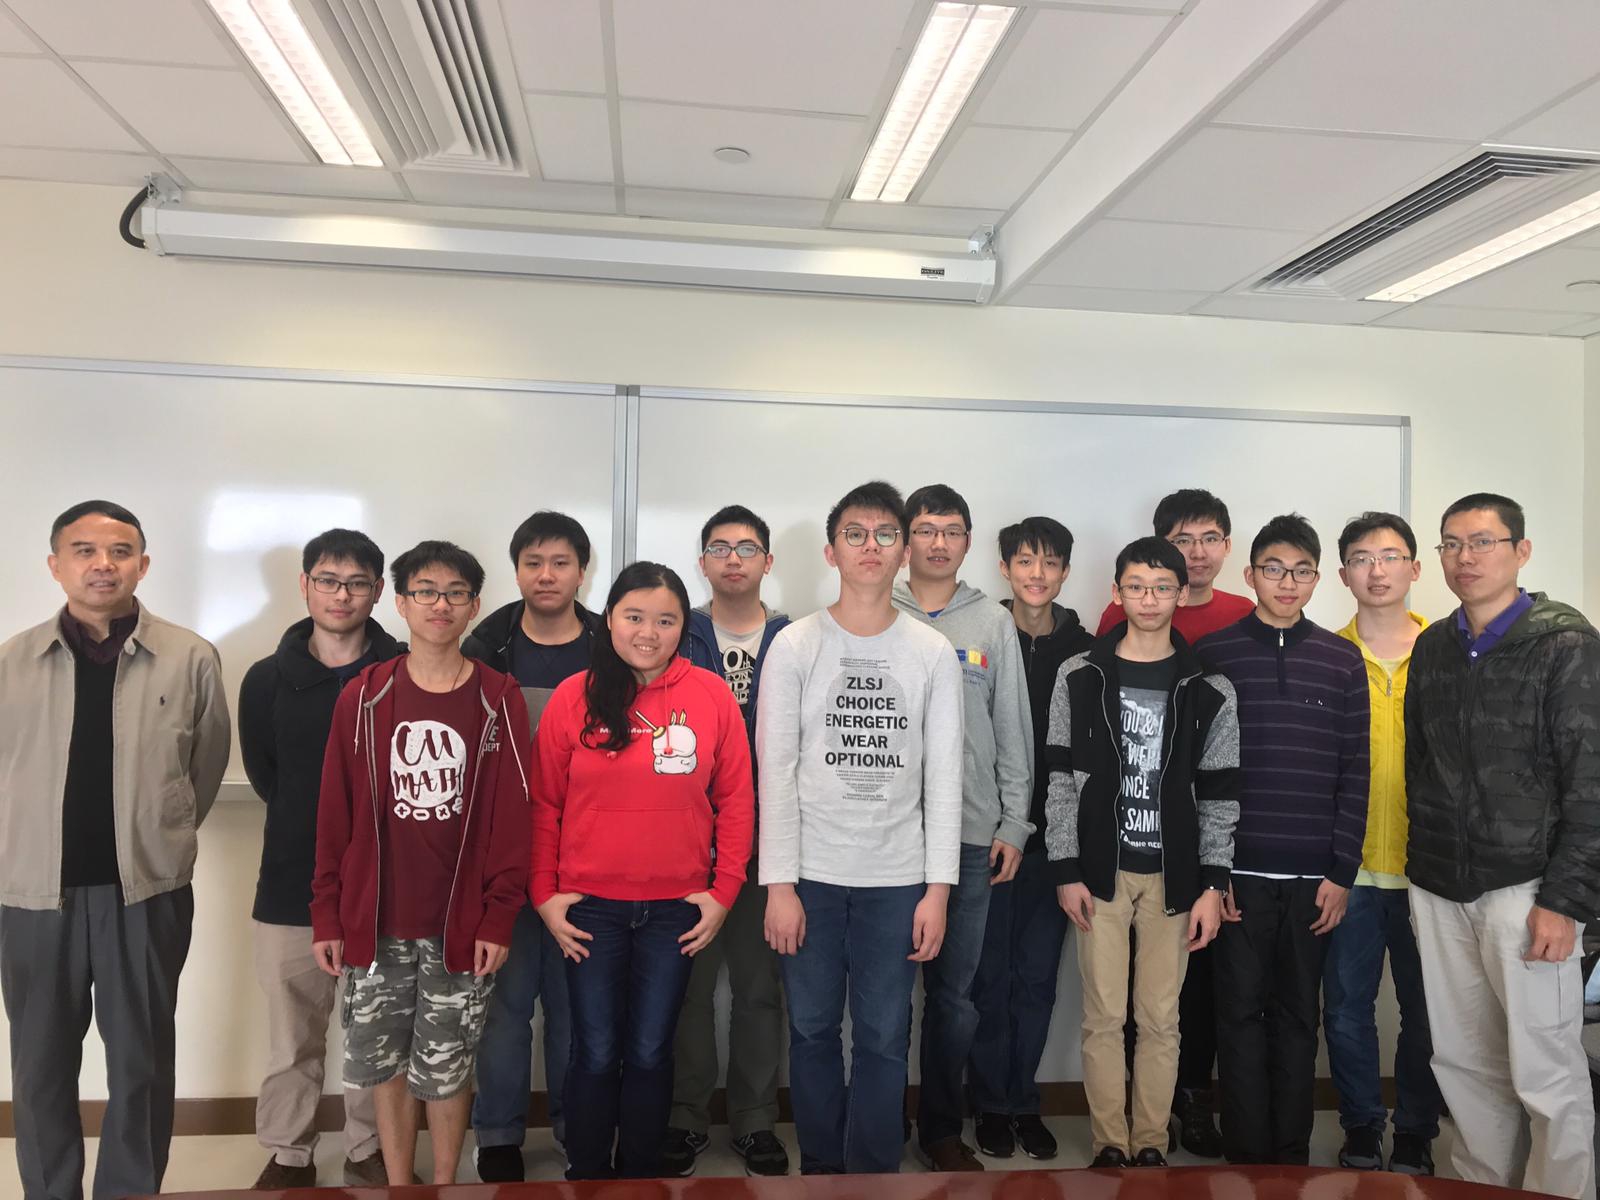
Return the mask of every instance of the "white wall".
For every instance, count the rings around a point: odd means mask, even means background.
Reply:
[[[1002,308],[976,309],[334,269],[169,261],[125,247],[115,233],[123,189],[0,182],[0,225],[5,231],[5,287],[0,290],[0,353],[766,390],[1025,399],[1405,414],[1413,419],[1413,513],[1425,544],[1444,505],[1472,489],[1504,491],[1525,503],[1537,547],[1528,583],[1577,598],[1584,586],[1585,419],[1584,347],[1567,340]],[[202,832],[196,935],[180,1008],[180,1096],[251,1095],[261,1071],[260,1005],[249,969],[247,916],[259,842],[259,813],[240,804],[220,810]],[[1294,505],[1294,473],[1279,462],[1144,462],[1130,446],[1129,469],[1228,492],[1230,479],[1267,472],[1281,477],[1285,508]],[[80,446],[40,447],[89,481],[95,456],[115,446],[90,437]],[[1450,607],[1434,561],[1428,554],[1413,606],[1435,616]],[[758,470],[762,447],[721,448],[722,468]],[[93,1047],[86,1052],[84,1095],[105,1094]],[[531,469],[559,447],[531,448]]]

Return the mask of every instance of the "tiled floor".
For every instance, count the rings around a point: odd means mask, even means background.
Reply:
[[[170,1192],[249,1187],[266,1159],[252,1135],[177,1138],[163,1190]],[[1036,1162],[1019,1155],[1006,1161],[984,1160],[993,1169],[1014,1170],[1086,1166],[1089,1156],[1090,1142],[1087,1117],[1053,1117],[1046,1120],[1061,1142],[1061,1154],[1051,1162]],[[565,1163],[547,1128],[530,1132],[524,1155],[529,1179],[560,1179]],[[725,1126],[712,1129],[711,1145],[698,1160],[697,1175],[743,1175],[743,1163],[730,1147]],[[1335,1112],[1318,1113],[1311,1154],[1313,1165],[1335,1165],[1341,1136]],[[319,1182],[325,1186],[339,1186],[343,1149],[336,1135],[324,1137],[318,1148]],[[13,1200],[21,1195],[13,1141],[0,1139],[0,1200]],[[1451,1129],[1448,1123],[1434,1150],[1442,1174],[1451,1175],[1448,1164]],[[476,1182],[470,1137],[457,1182]],[[789,1147],[792,1162],[797,1162],[792,1125],[783,1125],[777,1130]],[[424,1136],[419,1153],[419,1172],[427,1179],[431,1161]],[[1172,1155],[1172,1165],[1194,1165],[1208,1161],[1191,1158],[1180,1150]],[[87,1178],[91,1178],[97,1143],[89,1142]],[[911,1172],[923,1169],[908,1151],[903,1169]]]

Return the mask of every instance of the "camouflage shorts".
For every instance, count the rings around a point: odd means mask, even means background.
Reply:
[[[445,971],[440,938],[409,940],[384,937],[378,940],[376,957],[371,970],[347,967],[341,1017],[345,1032],[344,1084],[365,1089],[392,1080],[405,1070],[410,1092],[421,1100],[442,1100],[458,1094],[471,1082],[477,1044],[482,1031],[493,977]]]

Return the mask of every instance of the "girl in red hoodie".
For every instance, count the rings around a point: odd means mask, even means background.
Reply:
[[[568,1178],[656,1177],[671,1104],[674,1034],[694,955],[714,938],[739,892],[752,846],[754,803],[748,741],[739,706],[721,678],[676,656],[691,608],[682,580],[666,566],[641,561],[623,569],[610,591],[604,612],[609,636],[596,638],[591,670],[567,679],[555,691],[539,723],[535,772],[532,900],[567,958],[573,1037],[566,1087]]]

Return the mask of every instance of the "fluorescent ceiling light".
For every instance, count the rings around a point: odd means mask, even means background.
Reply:
[[[336,82],[290,0],[206,0],[324,163],[335,165],[383,166],[382,161],[361,123]]]
[[[931,12],[858,175],[850,198],[859,201],[904,202],[916,185],[972,91],[1018,10],[1004,5],[939,2]]]
[[[1407,303],[1425,298],[1573,236],[1600,225],[1600,190],[1588,195],[1417,273],[1367,297],[1371,300]]]

